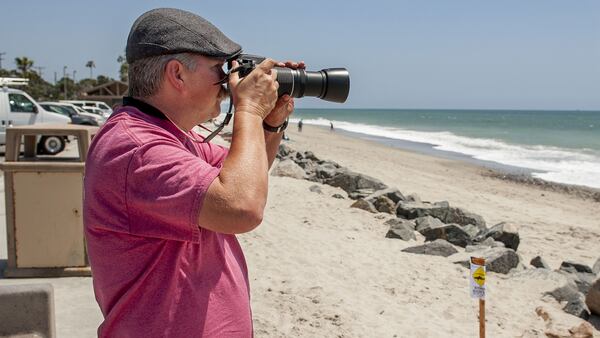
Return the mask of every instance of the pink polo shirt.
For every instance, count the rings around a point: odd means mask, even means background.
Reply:
[[[113,114],[94,139],[89,151],[84,182],[84,225],[95,295],[104,317],[98,331],[100,337],[252,337],[252,326],[247,269],[243,253],[235,236],[213,232],[198,226],[197,219],[206,193],[211,183],[218,175],[227,150],[217,145],[192,142],[169,121],[144,114],[131,107],[123,107]]]

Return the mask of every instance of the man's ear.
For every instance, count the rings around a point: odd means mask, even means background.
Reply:
[[[164,77],[167,82],[174,88],[179,91],[183,90],[185,85],[183,79],[183,65],[177,60],[173,59],[168,62],[165,67]]]

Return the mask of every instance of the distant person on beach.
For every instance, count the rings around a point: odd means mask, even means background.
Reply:
[[[332,122],[330,120],[330,131],[333,132],[334,131],[334,127]]]
[[[273,66],[304,68],[304,63],[279,63],[267,58],[241,81],[236,71],[227,78],[222,67],[226,61],[241,52],[241,47],[206,20],[190,12],[165,8],[148,11],[134,22],[127,41],[126,58],[129,64],[129,95],[96,135],[89,150],[84,181],[84,228],[96,299],[105,319],[98,329],[98,337],[253,337],[248,273],[244,256],[235,234],[251,231],[261,223],[267,198],[268,171],[275,157],[288,118],[294,108],[294,101],[287,95],[278,98]],[[191,128],[219,115],[221,102],[228,93],[221,80],[227,81],[235,105],[234,124],[230,149],[204,142]]]
[[[302,132],[303,122],[301,118],[300,121],[298,123],[298,132]]]

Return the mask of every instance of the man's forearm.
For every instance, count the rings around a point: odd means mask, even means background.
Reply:
[[[266,146],[260,138],[261,128],[261,120],[260,118],[244,112],[236,113],[234,117],[233,134],[231,146],[227,157],[223,164],[220,176],[224,183],[230,183],[238,193],[248,193],[252,195],[257,194],[266,196],[268,165],[264,150]]]
[[[264,130],[264,134],[266,151],[268,163],[268,168],[270,169],[273,163],[278,151],[280,142],[282,138],[283,132],[277,133],[271,132]]]

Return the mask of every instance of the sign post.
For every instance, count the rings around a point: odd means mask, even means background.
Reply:
[[[471,257],[470,264],[470,285],[471,297],[474,298],[479,299],[479,334],[480,338],[485,338],[485,284],[486,274],[485,261],[483,258]]]

